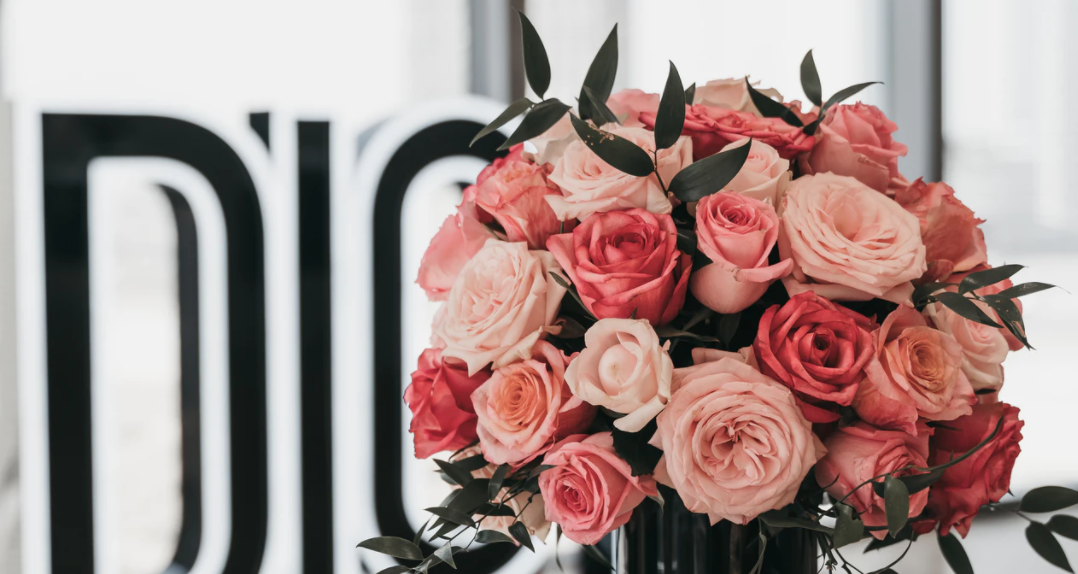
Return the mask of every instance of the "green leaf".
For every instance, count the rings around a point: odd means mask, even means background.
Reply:
[[[555,271],[550,271],[549,273],[558,285],[566,289],[570,289],[571,285],[567,280]]]
[[[467,514],[473,514],[473,511],[482,504],[488,502],[487,493],[489,479],[473,479],[471,482],[458,491],[457,495],[446,506],[463,512]]]
[[[1029,523],[1026,529],[1026,538],[1032,548],[1044,559],[1050,563],[1068,572],[1073,572],[1063,548],[1050,529],[1043,524],[1034,521]]]
[[[675,66],[671,60],[669,67],[668,78],[660,102],[656,116],[654,128],[654,136],[657,149],[667,149],[674,145],[681,136],[685,118],[685,95],[683,83]]]
[[[424,509],[429,513],[439,517],[448,522],[463,526],[471,527],[475,528],[476,524],[470,515],[457,509],[446,507],[431,507]]]
[[[1030,282],[1013,286],[1000,292],[996,296],[1004,298],[1016,298],[1046,290],[1056,287],[1055,285],[1037,282]]]
[[[523,59],[526,76],[529,84],[538,96],[542,98],[549,85],[551,77],[550,63],[543,43],[538,33],[530,21],[523,12],[518,12],[522,29],[523,51]]]
[[[609,559],[601,550],[592,545],[581,545],[582,548],[587,556],[588,556],[605,568],[613,571],[614,568]]]
[[[911,298],[914,304],[920,304],[926,300],[932,294],[944,289],[949,286],[953,286],[956,284],[943,282],[930,282],[919,285],[915,288]]]
[[[922,491],[928,488],[942,477],[945,469],[939,469],[923,474],[902,476],[899,480],[906,486],[908,494],[912,495]]]
[[[385,569],[378,572],[378,574],[402,574],[412,572],[413,569],[410,567],[400,565],[396,565]]]
[[[1047,486],[1034,489],[1024,495],[1020,505],[1020,510],[1025,512],[1036,513],[1054,512],[1078,504],[1078,491],[1058,486]]]
[[[436,459],[433,461],[438,465],[441,470],[451,481],[460,486],[465,486],[473,480],[471,472],[465,470],[451,463]]]
[[[561,119],[571,107],[556,99],[552,98],[534,105],[530,112],[525,116],[517,128],[503,144],[497,150],[504,150],[530,139],[543,134]]]
[[[959,293],[965,293],[998,283],[1011,277],[1025,267],[1018,264],[1011,264],[992,268],[968,274],[960,283],[958,289]]]
[[[984,296],[985,302],[996,311],[999,317],[1003,322],[1006,327],[1014,336],[1028,348],[1032,348],[1026,337],[1026,331],[1021,312],[1018,308],[1013,299],[1003,298],[996,295]]]
[[[590,88],[585,86],[583,90],[590,104],[595,112],[598,125],[605,125],[611,123],[621,124],[615,113],[606,105],[605,101],[601,100]]]
[[[593,60],[585,77],[579,98],[580,104],[580,115],[584,120],[595,119],[596,115],[584,91],[584,87],[590,88],[598,98],[604,102],[608,99],[611,93],[616,75],[618,63],[618,52],[617,25],[615,25]]]
[[[946,536],[938,535],[937,539],[942,554],[952,571],[956,574],[974,574],[973,568],[967,555],[960,541],[952,532]]]
[[[959,315],[969,320],[986,325],[998,328],[1003,328],[984,312],[980,307],[975,304],[973,300],[957,293],[951,292],[942,292],[932,296],[938,301]]]
[[[513,543],[514,541],[511,537],[499,531],[491,530],[485,530],[478,532],[476,537],[476,541],[484,544],[505,543]]]
[[[517,100],[512,103],[496,118],[481,130],[470,142],[469,147],[473,146],[477,141],[495,131],[513,119],[531,108],[535,104],[525,97]]]
[[[1058,534],[1073,540],[1078,540],[1078,517],[1067,515],[1056,515],[1051,517],[1046,526],[1054,532]]]
[[[764,117],[777,117],[782,119],[788,124],[797,127],[803,127],[803,123],[792,110],[785,105],[772,99],[761,93],[754,88],[746,77],[745,82],[753,103]]]
[[[490,500],[497,500],[499,494],[501,490],[507,474],[511,469],[510,464],[503,464],[498,466],[490,480],[488,487],[488,496]]]
[[[451,568],[456,569],[455,563],[453,559],[453,549],[451,542],[448,542],[434,552],[434,557],[450,566]]]
[[[833,538],[833,544],[836,549],[846,545],[860,541],[864,533],[864,525],[861,520],[853,517],[853,508],[845,504],[835,504],[838,514],[834,529]]]
[[[512,524],[508,529],[511,536],[523,546],[534,552],[534,548],[529,531],[525,525],[522,522],[518,521]]]
[[[696,84],[694,83],[689,86],[689,87],[685,89],[685,101],[687,105],[692,105],[695,95],[696,88]]]
[[[804,91],[808,99],[814,104],[818,106],[822,106],[822,91],[821,84],[817,69],[814,60],[811,48],[806,54],[801,64],[800,71],[801,83]]]
[[[839,103],[852,96],[869,86],[876,84],[883,84],[883,82],[873,81],[850,86],[841,90],[830,97],[821,108],[820,117],[831,107],[836,104]]]
[[[736,333],[740,322],[740,313],[733,313],[731,314],[723,315],[719,322],[719,326],[718,330],[719,338],[724,344],[729,345]]]
[[[751,148],[751,139],[744,144],[733,148],[707,157],[693,163],[683,169],[674,176],[669,185],[669,190],[679,199],[684,202],[698,201],[704,197],[720,191],[735,177],[744,165],[749,155]]]
[[[611,166],[621,171],[634,176],[641,177],[649,176],[654,170],[654,165],[649,154],[634,143],[619,136],[593,127],[582,119],[570,114],[571,121],[576,132],[584,143],[600,158]]]
[[[760,515],[760,519],[766,524],[772,527],[781,528],[800,528],[830,535],[835,531],[831,528],[809,519],[801,517],[795,517],[787,516],[783,509],[777,510],[772,510]]]
[[[909,499],[910,495],[904,483],[893,476],[887,475],[884,481],[884,493],[885,508],[888,530],[892,536],[896,536],[906,524],[909,512]]]
[[[413,544],[417,545],[417,546],[421,543],[423,535],[430,523],[430,519],[428,519],[421,527],[416,533],[413,539]]]
[[[383,536],[366,540],[358,544],[357,548],[363,548],[401,559],[419,561],[423,559],[423,554],[419,547],[408,540],[402,538],[390,536]]]
[[[489,465],[489,463],[481,453],[461,460],[455,461],[452,464],[465,471],[470,473],[481,469]]]
[[[638,432],[633,433],[622,431],[616,428],[612,429],[614,447],[616,454],[630,465],[633,476],[639,476],[653,473],[656,466],[663,453],[660,449],[647,443],[656,432],[656,424],[653,419]]]

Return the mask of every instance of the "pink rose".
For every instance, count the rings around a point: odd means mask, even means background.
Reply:
[[[672,205],[654,173],[644,177],[633,176],[611,166],[601,159],[582,141],[578,139],[568,144],[549,179],[562,188],[563,197],[550,195],[545,198],[560,220],[585,219],[593,213],[638,208],[657,214],[671,213]],[[682,169],[692,163],[692,143],[686,138],[681,138],[673,146],[658,152],[658,171],[664,182],[668,182]],[[612,124],[605,127],[607,131],[630,141],[651,154],[655,148],[654,134],[642,128],[629,128]]]
[[[405,391],[404,399],[413,414],[409,429],[413,436],[417,458],[424,459],[439,452],[459,450],[476,440],[476,415],[470,398],[472,393],[491,376],[488,370],[481,371],[469,377],[466,366],[443,361],[440,349],[427,349],[421,354],[416,371],[411,374],[412,381]]]
[[[528,530],[529,534],[545,541],[552,524],[546,519],[545,503],[541,494],[533,494],[526,490],[507,500],[505,498],[509,492],[509,487],[501,489],[495,500],[505,500],[505,505],[514,512],[514,516],[474,516],[481,530],[494,530],[510,536],[509,529],[518,519]],[[482,454],[481,447],[473,446],[465,449],[450,459],[454,462],[464,460]],[[494,464],[489,464],[471,473],[474,478],[487,479],[492,478],[498,466]],[[514,539],[514,544],[519,545]]]
[[[490,240],[462,269],[444,305],[436,317],[433,328],[435,339],[444,344],[443,356],[460,359],[468,365],[469,373],[474,374],[492,362],[498,367],[530,355],[532,346],[545,334],[559,331],[553,325],[566,289],[556,283],[549,273],[561,271],[553,257],[547,251],[529,251],[526,244]]]
[[[657,94],[648,93],[637,89],[623,89],[611,95],[606,103],[608,107],[621,121],[621,125],[627,127],[643,127],[644,124],[640,121],[639,117],[642,112],[655,113],[658,109],[661,97]]]
[[[866,185],[880,192],[887,192],[889,187],[904,187],[905,181],[898,170],[898,157],[907,155],[907,146],[893,140],[892,135],[898,127],[874,106],[858,103],[853,105],[837,105],[830,108],[818,128],[816,146],[802,163],[802,169],[805,174],[830,172],[839,175],[854,177]]]
[[[751,138],[767,144],[775,149],[781,157],[788,159],[810,150],[815,142],[814,138],[805,134],[801,128],[790,125],[780,118],[761,118],[749,113],[702,105],[687,106],[683,134],[692,138],[692,159],[698,160],[717,153],[730,143]],[[643,123],[650,128],[654,127],[655,113],[641,113],[640,118]]]
[[[833,422],[839,418],[834,405],[850,405],[864,377],[864,370],[875,351],[871,333],[873,321],[810,291],[793,296],[783,306],[775,305],[768,309],[761,318],[753,347],[763,373],[781,382],[797,394],[806,417],[813,422]]]
[[[827,492],[836,501],[845,498],[844,502],[854,508],[865,525],[873,527],[886,526],[886,514],[883,497],[876,494],[870,484],[853,491],[855,487],[876,476],[891,473],[897,477],[918,473],[911,470],[898,470],[910,466],[925,468],[929,450],[929,437],[931,430],[923,426],[916,436],[904,432],[878,429],[864,422],[858,422],[849,426],[840,426],[830,434],[825,442],[828,453],[816,466],[815,473],[818,484],[828,485]],[[910,495],[909,517],[917,517],[927,504],[928,489]],[[878,539],[884,539],[887,530],[874,530],[870,533]],[[882,477],[875,482],[883,482]]]
[[[719,313],[728,314],[742,311],[760,298],[773,281],[789,273],[793,265],[792,260],[785,260],[773,265],[769,264],[768,258],[777,241],[780,221],[771,205],[750,197],[727,191],[706,196],[697,203],[695,228],[698,242],[697,248],[712,261],[691,275],[690,288],[694,296],[707,307]]]
[[[917,420],[949,421],[968,414],[977,398],[962,368],[963,355],[962,348],[950,335],[929,326],[921,314],[909,307],[899,306],[873,334],[876,351],[874,358],[866,367],[867,378],[862,382],[852,405],[861,419],[880,427],[900,430],[913,434],[917,433]]]
[[[952,526],[964,537],[968,534],[972,519],[984,505],[998,502],[1009,491],[1011,475],[1015,461],[1021,450],[1019,443],[1023,439],[1021,431],[1025,423],[1018,419],[1019,409],[1004,403],[977,404],[970,415],[958,419],[938,428],[931,440],[930,465],[939,465],[963,455],[991,435],[1002,417],[1003,425],[993,439],[968,458],[944,471],[943,476],[930,488],[928,508],[932,515],[939,520],[941,535],[947,535]]]
[[[991,390],[997,391],[1002,387],[1004,380],[1003,362],[1011,349],[1001,329],[968,320],[938,302],[927,305],[924,310],[925,317],[938,329],[954,338],[962,349],[962,369],[975,391]],[[987,312],[992,312],[985,305],[981,307]]]
[[[604,432],[590,436],[580,435],[569,437],[556,445],[544,456],[544,464],[554,466],[538,475],[540,490],[546,502],[546,516],[549,521],[559,524],[567,538],[580,544],[593,545],[606,535],[627,523],[634,509],[648,496],[658,496],[655,481],[651,476],[634,477],[628,464],[614,452],[612,433]]]
[[[722,191],[732,191],[763,201],[767,201],[774,205],[777,200],[780,186],[784,186],[790,181],[792,174],[789,170],[790,163],[788,159],[783,159],[775,149],[762,141],[756,140],[751,140],[751,147],[749,155],[738,174],[724,187]],[[743,139],[726,145],[721,151],[726,151],[745,144]]]
[[[923,242],[925,246],[928,269],[926,281],[939,281],[954,272],[968,271],[987,262],[987,254],[983,231],[978,227],[984,220],[977,219],[972,211],[956,198],[953,188],[944,183],[924,183],[921,178],[906,187],[898,190],[894,199],[903,207],[918,218]]]
[[[422,258],[416,282],[426,293],[431,301],[442,301],[446,299],[461,269],[486,243],[489,239],[497,237],[485,224],[481,217],[489,218],[488,214],[480,214],[475,207],[476,186],[470,186],[465,190],[463,201],[457,208],[457,212],[447,217],[443,224],[430,243]]]
[[[693,101],[687,103],[703,105],[760,115],[752,100],[747,88],[745,78],[711,80],[696,88]],[[783,100],[781,94],[773,88],[758,88],[759,82],[753,85],[761,94],[776,99],[781,103]]]
[[[585,430],[594,417],[596,409],[571,394],[564,378],[565,368],[571,359],[546,341],[539,341],[535,346],[531,357],[496,369],[491,377],[471,395],[478,421],[477,432],[485,459],[495,464],[523,465],[550,449],[557,440]]]
[[[547,177],[552,169],[548,166],[541,166],[526,160],[522,156],[523,144],[512,147],[507,157],[497,159],[479,174],[475,195],[476,206],[489,214],[501,226],[509,242],[526,242],[531,249],[543,249],[548,236],[560,232],[562,224],[550,208],[545,198],[550,195],[561,197],[561,192]],[[576,222],[569,222],[570,227]]]
[[[567,369],[565,378],[573,394],[590,404],[603,407],[626,416],[616,419],[614,426],[626,432],[638,432],[664,408],[670,396],[673,364],[668,354],[669,341],[663,346],[651,325],[646,320],[608,318],[600,320],[589,328],[585,335],[585,347]]]
[[[798,407],[791,391],[743,362],[742,355],[703,363],[684,370],[675,369],[675,391],[667,407],[657,418],[658,430],[652,442],[660,444],[664,454],[655,471],[656,480],[676,489],[689,511],[708,514],[712,525],[723,519],[744,525],[763,512],[785,506],[793,501],[804,478],[825,451]]]
[[[597,318],[628,318],[632,316],[650,321],[654,325],[662,325],[674,319],[683,305],[691,268],[691,259],[677,249],[677,230],[670,215],[656,215],[642,209],[597,213],[587,219],[571,233],[552,236],[546,246],[568,274],[585,306]]]
[[[852,178],[826,173],[796,178],[782,200],[779,246],[782,259],[791,258],[795,261],[793,273],[782,280],[791,295],[811,290],[832,300],[867,300],[877,297],[897,303],[909,303],[913,288],[910,281],[921,277],[925,270],[925,248],[921,241],[918,220],[893,200]]]

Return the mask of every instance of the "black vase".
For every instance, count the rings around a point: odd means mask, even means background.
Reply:
[[[745,526],[724,521],[712,526],[707,516],[688,511],[674,490],[659,486],[660,492],[666,501],[663,509],[648,501],[638,507],[629,522],[614,535],[614,562],[617,574],[749,574],[759,559],[759,524],[755,521]],[[761,574],[816,574],[817,566],[814,542],[810,533],[801,529],[786,529],[767,541]]]

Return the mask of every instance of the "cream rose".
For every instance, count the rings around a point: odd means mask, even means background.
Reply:
[[[997,391],[1002,387],[1004,380],[1003,363],[1010,349],[1003,330],[965,319],[938,302],[927,305],[924,310],[924,314],[937,329],[953,337],[962,348],[962,369],[975,391],[989,389]]]
[[[759,112],[753,103],[746,87],[746,78],[735,78],[733,79],[722,79],[709,81],[703,85],[697,87],[692,104],[698,104],[750,113],[760,116]],[[758,88],[759,82],[753,85],[759,92],[768,97],[775,98],[780,102],[784,101],[780,93],[772,88]]]
[[[638,208],[657,214],[671,213],[672,206],[654,173],[645,177],[632,176],[611,166],[601,159],[582,141],[578,139],[569,143],[549,178],[562,189],[563,196],[546,196],[547,201],[560,220],[585,219],[593,213]],[[658,171],[664,182],[668,182],[682,169],[692,163],[692,144],[689,138],[681,137],[672,147],[658,152]],[[607,125],[608,132],[629,140],[651,154],[655,148],[654,134],[646,129]]]
[[[794,259],[794,272],[782,280],[791,296],[810,290],[831,300],[868,300],[876,297],[897,303],[909,303],[913,289],[911,280],[919,278],[926,270],[926,250],[921,240],[919,221],[893,200],[853,178],[826,173],[803,176],[793,181],[782,200],[780,214],[782,222],[779,238],[780,256]]]
[[[495,368],[529,356],[533,346],[544,334],[558,331],[554,324],[565,290],[550,276],[551,271],[562,273],[553,256],[548,251],[529,251],[526,243],[512,243],[490,240],[462,269],[434,323],[434,338],[443,346],[442,357],[455,357],[465,362],[471,376],[492,362]]]
[[[614,427],[627,432],[638,432],[664,408],[670,396],[673,364],[668,354],[669,341],[663,346],[648,320],[607,318],[597,322],[585,333],[585,348],[570,364],[565,374],[566,381],[573,394],[588,403],[627,415],[614,421]]]

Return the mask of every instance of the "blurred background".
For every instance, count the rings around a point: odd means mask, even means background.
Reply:
[[[1078,87],[1078,39],[1068,32],[1078,21],[1078,3],[1062,0],[516,0],[275,1],[0,0],[0,313],[0,574],[45,573],[62,540],[53,539],[51,553],[37,543],[48,526],[37,513],[45,476],[24,464],[47,439],[21,417],[39,405],[22,394],[44,385],[40,365],[25,364],[20,335],[42,333],[22,323],[38,319],[19,310],[41,283],[18,277],[19,258],[39,247],[18,245],[36,226],[19,218],[20,201],[41,201],[25,171],[36,171],[40,144],[27,117],[44,111],[130,113],[196,118],[211,130],[245,126],[251,113],[331,123],[334,160],[354,162],[379,151],[359,145],[388,121],[425,114],[448,101],[491,119],[499,108],[468,97],[507,102],[525,94],[514,8],[526,11],[544,40],[553,68],[550,94],[572,102],[593,55],[616,22],[621,56],[615,89],[629,86],[660,93],[671,59],[687,83],[748,75],[792,99],[802,99],[797,65],[812,48],[826,94],[861,81],[882,80],[858,97],[879,107],[900,126],[896,138],[911,150],[899,163],[905,176],[947,181],[985,223],[990,263],[1025,263],[1021,278],[1078,289],[1078,198],[1068,190],[1078,118],[1070,96]],[[169,197],[137,170],[114,169],[94,176],[96,214],[109,223],[90,231],[95,251],[108,259],[108,276],[94,281],[94,343],[97,347],[93,402],[109,420],[94,423],[94,480],[94,566],[85,572],[140,574],[188,571],[174,561],[184,528],[178,232]],[[1060,288],[1029,299],[1024,314],[1035,352],[1019,351],[1008,358],[1004,400],[1022,408],[1025,438],[1012,483],[1015,495],[1043,484],[1078,485],[1078,457],[1070,439],[1078,391],[1070,353],[1078,346],[1078,300]],[[426,341],[434,308],[412,282],[423,251],[441,222],[459,200],[460,187],[436,176],[412,181],[401,209],[401,389]],[[1022,540],[1024,524],[1005,511],[981,515],[965,544],[977,572],[1051,571]],[[332,550],[333,561],[305,562],[296,524],[281,527],[281,548],[267,550],[263,572],[377,572],[349,548]],[[418,528],[426,508],[446,494],[427,464],[404,453],[401,489],[410,522]],[[285,470],[270,486],[288,510],[272,515],[271,523],[297,521],[301,513],[299,475]],[[925,540],[913,548],[902,571],[947,572],[933,541]],[[296,159],[274,150],[256,183],[269,188],[296,174],[273,163]],[[364,497],[334,502],[338,529],[345,515],[370,516]],[[550,553],[510,563],[514,572],[554,570]],[[297,412],[277,420],[273,407],[268,415],[268,428],[299,428]],[[450,180],[465,181],[483,166],[476,160],[454,168]],[[866,554],[863,569],[881,566],[894,552]],[[365,388],[375,384],[366,376],[333,383]],[[362,424],[370,411],[333,410]],[[568,571],[576,568],[573,547],[561,545]],[[333,325],[367,316],[333,312]],[[1067,554],[1078,560],[1078,545],[1066,542]],[[280,384],[299,392],[286,372]],[[283,271],[275,277],[299,282]],[[342,222],[364,228],[368,221]]]

